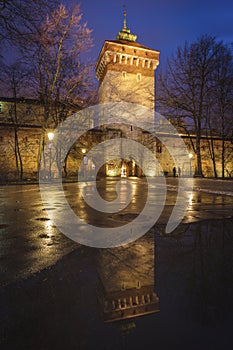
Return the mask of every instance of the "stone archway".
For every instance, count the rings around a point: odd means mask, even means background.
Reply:
[[[142,171],[139,166],[138,166],[134,160],[135,159],[131,159],[129,160],[124,160],[121,167],[121,177],[141,177],[142,175]]]

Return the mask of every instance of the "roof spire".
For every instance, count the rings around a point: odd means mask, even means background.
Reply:
[[[125,4],[124,7],[124,27],[122,28],[127,29],[126,18],[126,13]]]
[[[124,22],[122,30],[119,32],[116,38],[116,40],[122,40],[127,41],[136,42],[137,37],[138,36],[131,33],[130,29],[127,28],[126,17],[126,12],[125,5],[123,5],[124,11]]]

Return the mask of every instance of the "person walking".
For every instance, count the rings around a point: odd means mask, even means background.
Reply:
[[[181,175],[181,169],[182,168],[178,167],[178,177],[182,176]]]
[[[173,167],[173,177],[176,177],[176,167]]]

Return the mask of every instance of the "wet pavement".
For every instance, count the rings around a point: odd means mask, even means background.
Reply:
[[[233,321],[233,219],[233,196],[232,181],[216,182],[212,180],[195,179],[194,191],[187,193],[188,207],[183,221],[173,233],[165,235],[165,226],[176,200],[177,179],[168,179],[168,188],[166,204],[162,213],[154,228],[135,242],[122,247],[107,249],[98,249],[83,246],[70,240],[61,233],[51,221],[46,210],[59,213],[60,203],[56,202],[53,207],[42,204],[38,185],[1,186],[0,191],[1,208],[0,213],[0,254],[1,270],[0,309],[1,349],[139,349],[144,348],[171,349],[230,349],[233,341],[232,329]],[[130,209],[122,215],[109,215],[105,220],[105,225],[119,225],[133,219],[140,209],[135,203],[142,204],[146,193],[144,181],[134,179],[135,185],[135,201]],[[93,220],[92,211],[84,205],[77,193],[75,183],[64,184],[64,190],[69,202],[75,211],[88,220]],[[106,182],[100,182],[99,190],[111,197],[114,192],[115,181],[110,179]]]

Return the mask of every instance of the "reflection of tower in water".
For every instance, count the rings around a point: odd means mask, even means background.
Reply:
[[[151,231],[135,242],[127,245],[111,249],[99,250],[98,273],[97,292],[102,316],[104,322],[110,322],[131,319],[159,311],[159,299],[155,291],[155,256],[154,233]]]

